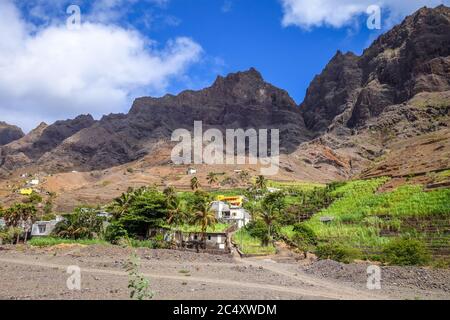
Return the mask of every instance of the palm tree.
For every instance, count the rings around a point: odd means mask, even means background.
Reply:
[[[259,217],[263,220],[266,225],[268,229],[268,239],[269,243],[270,243],[272,236],[272,227],[274,223],[278,218],[278,212],[274,206],[270,204],[265,204],[262,209],[259,213]]]
[[[177,198],[176,197],[169,200],[168,199],[167,212],[167,223],[170,225],[180,225],[184,223],[186,219],[186,212],[185,208],[184,203]]]
[[[164,195],[168,198],[171,199],[176,197],[176,190],[173,186],[169,186],[163,190]]]
[[[200,188],[200,184],[198,179],[197,177],[193,177],[191,180],[191,189],[194,191],[199,189]]]
[[[119,197],[114,199],[112,204],[111,204],[109,208],[112,212],[113,215],[115,219],[119,218],[127,212],[134,196],[134,192],[127,192],[129,193],[124,193]]]
[[[208,184],[212,185],[213,184],[217,183],[218,182],[217,175],[217,174],[213,172],[209,172],[211,173],[208,173],[207,178]]]
[[[205,241],[205,237],[208,227],[210,227],[214,228],[216,221],[215,213],[211,208],[209,201],[205,198],[204,201],[202,201],[198,202],[194,208],[195,212],[194,218],[193,220],[194,224],[200,225],[202,234],[202,241]]]
[[[263,175],[259,175],[256,179],[255,185],[258,189],[265,190],[267,187],[267,180]]]
[[[23,224],[25,235],[24,242],[28,241],[27,240],[27,234],[32,225],[36,215],[37,209],[33,204],[16,204],[6,210],[3,217],[7,225],[11,227],[16,228],[21,227]],[[17,235],[16,243],[18,243],[20,239],[20,232]]]

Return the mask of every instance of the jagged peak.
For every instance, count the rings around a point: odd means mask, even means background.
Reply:
[[[219,75],[216,79],[216,80],[212,86],[213,87],[214,87],[223,83],[235,83],[243,81],[251,81],[264,82],[264,80],[261,73],[253,67],[252,66],[249,70],[232,73],[229,74],[224,77]]]

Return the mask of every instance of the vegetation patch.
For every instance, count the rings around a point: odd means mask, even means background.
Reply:
[[[98,239],[80,239],[76,240],[72,239],[66,239],[50,237],[33,237],[28,243],[29,245],[39,247],[46,247],[58,245],[63,244],[68,244],[91,245],[107,245],[110,244],[106,241]]]
[[[238,244],[240,249],[244,254],[253,255],[270,255],[276,253],[276,249],[273,244],[269,244],[266,246],[261,245],[261,240],[256,237],[251,236],[249,232],[245,227],[237,232],[233,235],[233,239],[234,243]]]
[[[390,263],[390,264],[406,266],[407,265],[423,265],[427,264],[430,260],[430,255],[425,246],[422,242],[416,239],[396,239],[385,246],[383,251],[385,255],[386,262]]]
[[[345,263],[349,263],[356,259],[361,258],[362,254],[360,250],[351,247],[343,244],[335,243],[326,243],[316,246],[315,252],[318,257],[322,259],[329,259]]]

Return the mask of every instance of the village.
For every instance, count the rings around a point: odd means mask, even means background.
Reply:
[[[140,240],[153,239],[158,236],[171,248],[207,252],[219,254],[229,254],[233,246],[232,235],[253,221],[250,212],[244,208],[244,204],[250,200],[245,195],[241,194],[229,196],[218,194],[209,197],[208,208],[208,213],[213,213],[214,226],[208,226],[204,231],[196,227],[172,226],[167,223],[157,226],[150,227],[145,234],[140,234]],[[55,236],[54,231],[58,224],[63,224],[67,219],[67,214],[54,214],[50,211],[45,214],[36,214],[24,219],[18,218],[15,225],[21,232],[15,234],[12,241],[17,243],[35,238],[49,238]],[[24,183],[19,187],[14,189],[14,192],[23,197],[25,204],[34,198],[43,200],[41,195],[52,196],[52,194],[41,187],[46,175],[41,173],[34,175],[26,173],[20,175]],[[102,232],[106,231],[114,218],[114,214],[110,213],[111,205],[98,206],[94,211],[92,207],[79,208],[81,212],[91,213],[95,212],[96,217],[102,220]],[[197,168],[187,168],[186,175],[193,177],[193,192],[199,189],[196,180]],[[0,230],[5,229],[10,225],[4,218],[0,218]],[[0,235],[0,244],[6,242],[6,237]],[[277,192],[281,189],[267,188],[268,192]],[[43,204],[38,201],[37,208],[42,208]],[[236,170],[235,174],[242,174],[242,170]],[[216,180],[215,176],[211,175],[211,179]],[[52,219],[42,219],[48,217]],[[175,191],[169,188],[171,192]]]
[[[31,284],[42,275],[41,283],[47,283],[47,289],[42,288],[44,298],[56,298],[55,294],[70,294],[72,298],[127,298],[127,284],[119,285],[113,275],[129,275],[126,271],[133,256],[137,255],[142,274],[152,279],[159,299],[182,298],[189,294],[201,300],[219,294],[230,299],[250,297],[256,299],[272,299],[276,297],[292,299],[315,298],[349,299],[360,298],[379,298],[377,292],[365,292],[366,268],[375,263],[389,272],[395,268],[395,277],[386,281],[382,295],[400,298],[419,296],[439,298],[446,297],[448,272],[427,268],[428,280],[412,291],[408,286],[412,275],[425,272],[421,266],[439,264],[446,257],[447,243],[438,244],[432,237],[424,255],[414,247],[405,257],[397,246],[417,245],[402,239],[400,231],[383,237],[391,242],[380,247],[373,239],[379,239],[379,235],[364,239],[357,233],[351,233],[351,238],[340,235],[352,224],[340,222],[342,208],[356,214],[364,210],[353,205],[365,202],[367,197],[382,197],[372,191],[389,182],[389,177],[324,185],[299,182],[274,181],[243,169],[237,169],[227,175],[218,172],[203,172],[203,167],[185,167],[182,172],[184,181],[189,181],[189,188],[179,188],[169,185],[141,185],[130,187],[119,196],[105,203],[81,204],[68,212],[56,212],[52,203],[59,194],[47,189],[51,175],[43,173],[21,173],[15,184],[8,185],[11,192],[9,205],[2,209],[0,215],[0,268],[4,276],[18,272]],[[66,265],[80,265],[111,290],[102,294],[99,282],[85,279],[84,286],[96,289],[71,292],[60,285],[65,283],[64,274],[59,274],[57,283],[49,272],[55,267],[64,271]],[[409,195],[404,201],[420,196],[423,200],[421,209],[425,214],[438,208],[444,212],[448,211],[447,190],[424,192],[418,189],[408,189]],[[21,298],[25,292],[11,282],[4,294]],[[391,204],[381,202],[381,206],[371,210],[382,210]],[[413,267],[408,270],[395,266],[404,263]],[[109,187],[106,183],[98,182],[98,188]],[[244,288],[258,288],[259,292],[243,290]],[[226,184],[230,179],[235,183],[234,187]],[[304,283],[308,283],[312,287],[305,291]],[[71,177],[84,173],[72,172]],[[342,237],[338,244],[334,239]]]

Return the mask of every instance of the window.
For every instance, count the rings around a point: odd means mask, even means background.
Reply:
[[[209,234],[208,239],[209,240],[211,240],[211,236]]]
[[[198,240],[198,236],[196,234],[194,237],[194,240]]]
[[[38,225],[39,233],[41,234],[46,232],[46,225],[42,224],[40,225]]]

